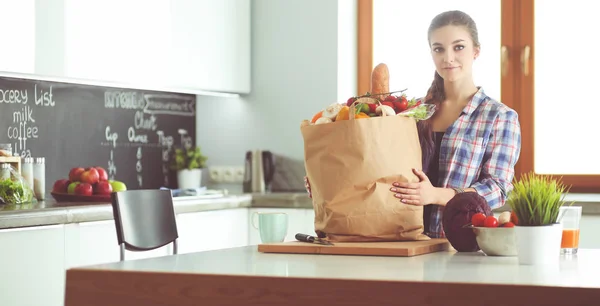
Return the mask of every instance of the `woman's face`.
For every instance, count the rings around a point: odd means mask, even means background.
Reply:
[[[479,54],[479,47],[475,47],[468,31],[464,26],[458,26],[448,25],[435,30],[430,37],[430,44],[432,57],[437,71],[445,81],[454,82],[466,76],[471,76],[472,72],[472,65],[474,60]]]

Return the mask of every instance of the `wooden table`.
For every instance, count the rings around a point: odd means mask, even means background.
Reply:
[[[478,306],[513,305],[583,305],[588,306],[600,304],[600,250],[580,250],[578,255],[561,258],[560,265],[539,267],[519,265],[516,257],[489,257],[479,253],[457,253],[453,251],[441,252],[413,257],[385,257],[363,256],[277,254],[258,253],[256,246],[245,247],[121,262],[71,269],[67,271],[65,306],[124,305],[312,305],[412,305]]]

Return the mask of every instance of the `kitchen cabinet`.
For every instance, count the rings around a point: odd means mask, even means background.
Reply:
[[[0,50],[0,71],[8,71],[26,73],[33,73],[35,70],[36,29],[35,0],[21,0],[17,1],[0,1],[0,11],[4,13],[2,18],[0,18],[0,28],[5,29],[11,29],[2,31],[2,36],[3,46]]]
[[[173,84],[187,88],[200,88],[207,90],[220,92],[249,93],[251,85],[251,49],[251,13],[250,0],[171,0],[171,41],[172,47],[170,80]]]
[[[11,30],[6,39],[21,47],[5,50],[0,61],[0,71],[54,78],[104,84],[108,82],[121,86],[196,93],[217,92],[250,93],[250,71],[251,9],[250,0],[126,0],[49,0],[45,1],[23,0],[13,3],[0,3],[0,7],[10,17],[0,23]]]
[[[65,270],[70,268],[119,261],[119,247],[117,243],[114,220],[100,221],[0,230],[0,240],[2,247],[0,254],[0,270],[3,276],[0,280],[0,305],[34,305],[57,306],[63,305],[65,274]],[[178,214],[176,218],[179,236],[178,245],[180,254],[260,244],[260,236],[251,224],[251,218],[254,212],[267,212],[281,211],[289,214],[289,227],[286,241],[293,241],[295,232],[314,233],[313,223],[314,213],[312,209],[268,208],[239,208]],[[134,252],[126,251],[125,258],[129,260],[163,256],[172,254],[171,244],[155,250],[144,252]]]
[[[68,269],[72,267],[98,264],[119,261],[120,248],[117,242],[114,220],[89,222],[69,224],[65,224],[65,254],[66,258],[65,263],[65,268]],[[151,251],[139,252],[125,251],[125,259],[128,260],[165,256],[171,254],[171,246],[169,245]]]
[[[171,41],[170,12],[170,1],[121,0],[51,0],[64,3],[64,46],[65,76],[72,78],[143,84],[151,86],[168,83],[168,71]]]
[[[250,0],[164,0],[160,1],[130,0],[126,1],[116,0],[52,0],[64,1],[65,51],[65,73],[68,77],[121,82],[186,90],[200,90],[222,92],[249,93],[250,86]]]
[[[179,237],[178,242],[178,253],[185,253],[195,252],[247,245],[247,209],[225,210],[180,214],[176,217]],[[65,225],[66,252],[66,268],[119,261],[119,248],[116,237],[114,220],[107,221],[88,222]],[[172,254],[172,246],[170,244],[158,249],[144,252],[136,252],[126,251],[124,259],[129,260],[164,256]]]
[[[0,253],[0,270],[2,274],[0,278],[0,305],[20,305],[27,306],[31,305],[58,306],[63,305],[64,294],[65,272],[64,266],[65,254],[64,225],[59,225],[0,230],[0,242],[2,246]]]
[[[178,253],[187,253],[243,246],[248,245],[248,211],[245,207],[238,209],[234,209],[210,211],[181,214],[177,215],[177,224],[179,237],[178,242]]]
[[[261,243],[259,231],[252,224],[258,225],[258,218],[254,213],[263,212],[283,212],[288,214],[288,229],[286,237],[284,241],[295,241],[295,234],[302,233],[314,235],[314,211],[310,209],[280,208],[249,208],[248,224],[250,225],[248,235],[248,245],[256,245]]]

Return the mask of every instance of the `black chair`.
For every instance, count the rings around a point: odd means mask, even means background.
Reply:
[[[112,204],[118,242],[120,246],[120,261],[124,260],[125,250],[138,252],[141,251],[147,251],[159,248],[173,242],[173,254],[177,254],[177,243],[178,235],[172,197],[170,190],[129,190],[127,191],[115,192],[111,194]]]

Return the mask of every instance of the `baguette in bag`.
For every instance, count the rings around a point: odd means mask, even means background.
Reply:
[[[384,94],[390,92],[389,85],[389,70],[387,64],[381,63],[374,67],[371,76],[371,89],[370,93],[374,94],[378,94],[380,93],[384,95],[377,96],[383,101],[386,97],[387,99],[388,94]]]

